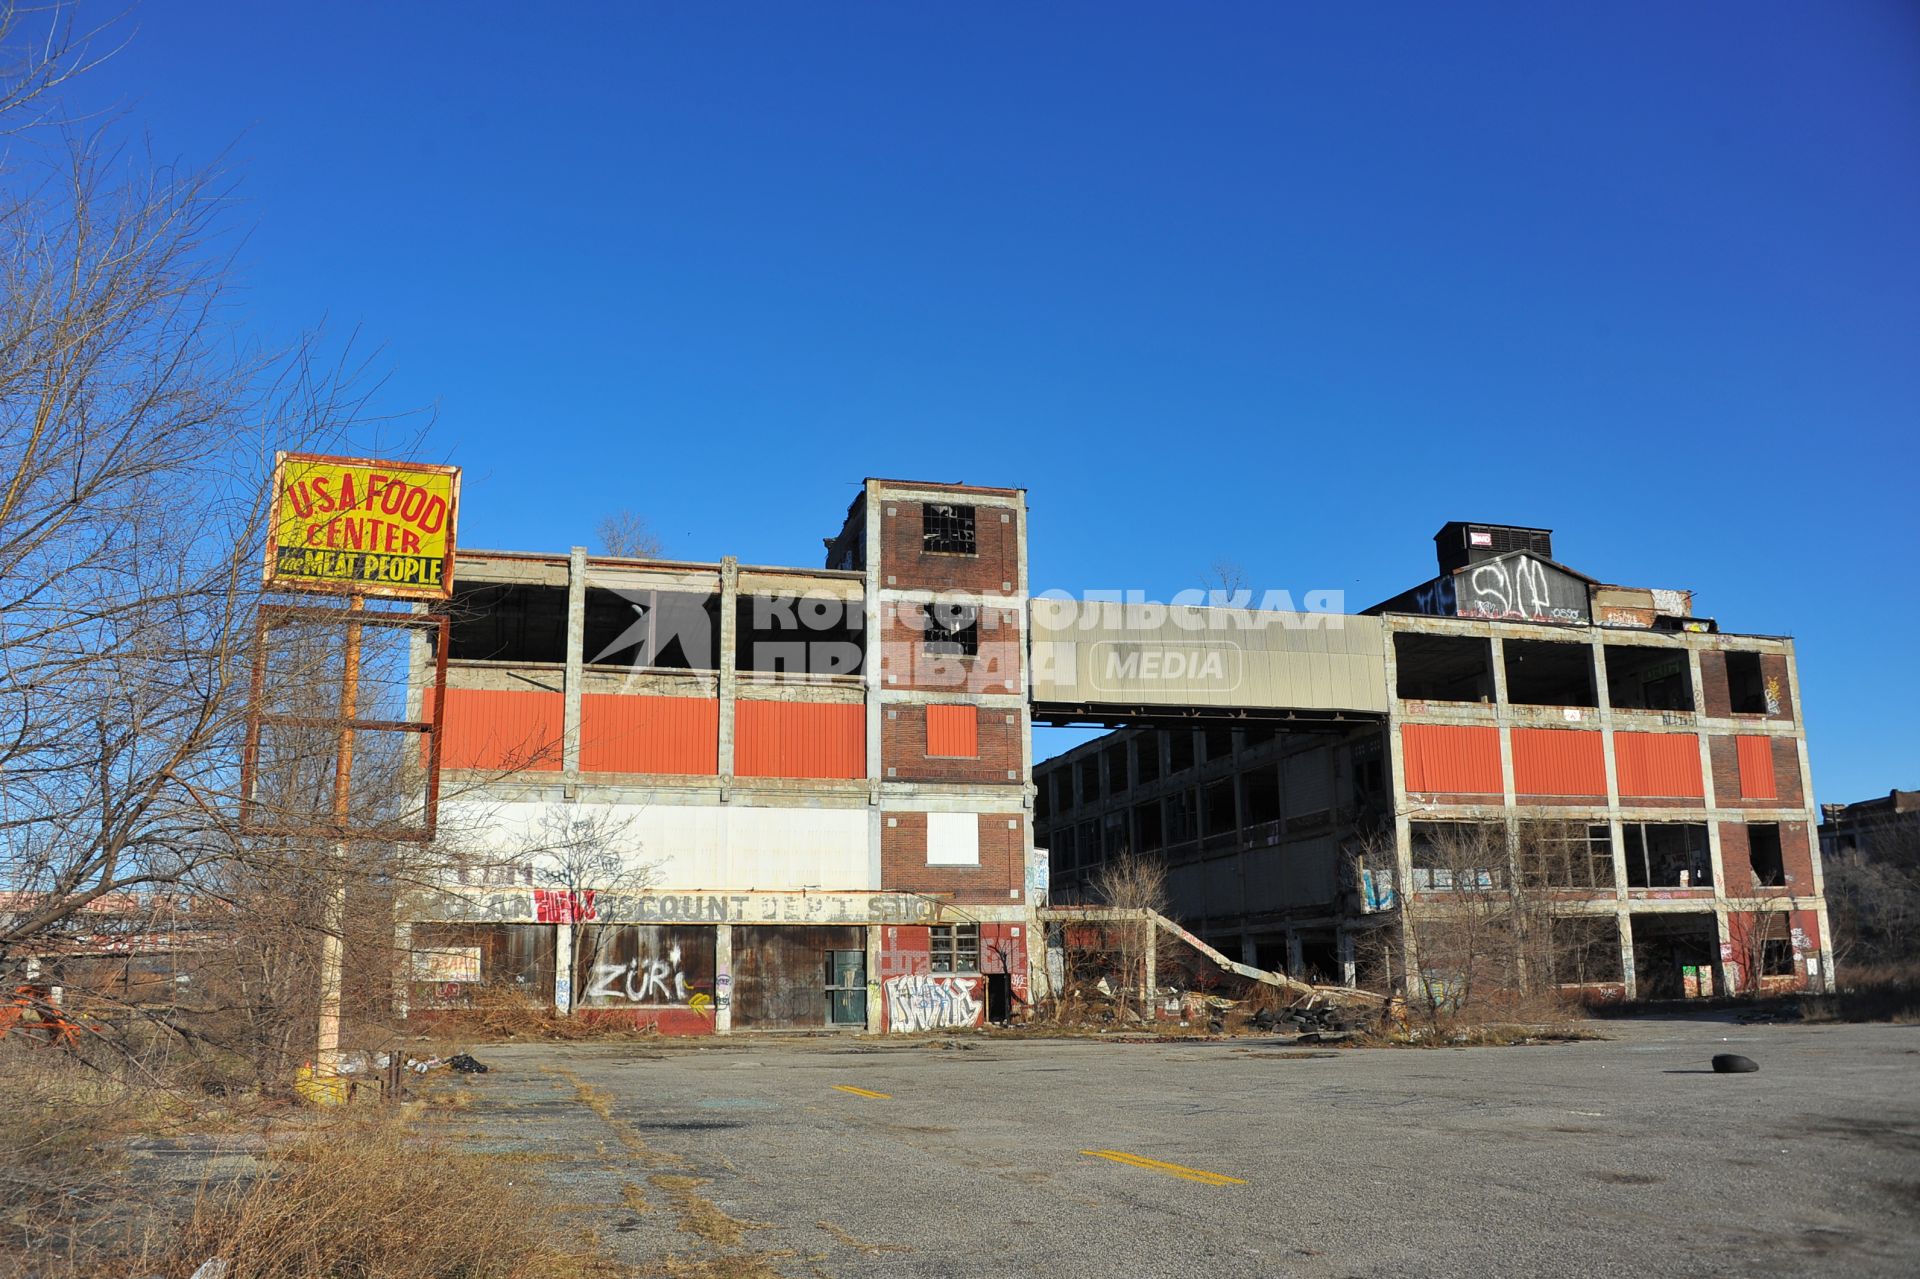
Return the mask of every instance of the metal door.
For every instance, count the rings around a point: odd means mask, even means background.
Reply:
[[[826,953],[826,970],[827,1021],[831,1026],[865,1026],[867,1021],[866,1000],[866,956],[864,950],[831,950]]]

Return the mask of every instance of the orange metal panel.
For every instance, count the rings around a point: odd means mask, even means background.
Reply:
[[[742,700],[736,703],[735,746],[735,775],[743,776],[811,778],[856,778],[865,776],[865,708],[862,704],[815,703],[768,700]]]
[[[715,775],[718,770],[718,703],[717,699],[620,694],[582,694],[581,771],[689,775]]]
[[[1736,740],[1741,797],[1749,799],[1777,799],[1778,795],[1771,740],[1767,736],[1741,735]]]
[[[1408,724],[1401,727],[1402,748],[1405,761],[1405,786],[1409,792],[1500,795],[1503,790],[1498,729],[1492,727]]]
[[[1601,734],[1597,731],[1583,730],[1516,728],[1511,731],[1516,795],[1532,796],[1606,796],[1605,758]]]
[[[928,756],[973,758],[978,756],[978,723],[977,708],[972,705],[928,705],[927,709],[926,752]]]
[[[1704,795],[1698,740],[1694,734],[1638,732],[1615,732],[1614,740],[1619,793],[1624,797],[1700,797]]]
[[[561,744],[564,720],[564,695],[555,692],[457,689],[447,689],[441,760],[443,769],[460,769],[557,771],[562,767]]]

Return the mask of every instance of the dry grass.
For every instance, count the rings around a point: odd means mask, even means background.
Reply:
[[[1841,968],[1840,988],[1835,994],[1800,995],[1794,1003],[1802,1020],[1812,1022],[1889,1022],[1899,1024],[1920,1024],[1920,961],[1902,964],[1866,966],[1851,965]]]
[[[481,986],[465,1008],[432,1015],[434,1038],[467,1042],[492,1042],[526,1040],[627,1040],[659,1037],[654,1025],[637,1023],[630,1018],[582,1015],[560,1016],[548,1000],[534,997],[522,988],[509,985]]]
[[[165,1279],[183,1279],[211,1256],[229,1262],[228,1279],[544,1279],[614,1273],[562,1224],[553,1205],[519,1182],[517,1173],[501,1161],[448,1149],[397,1118],[343,1115],[278,1152],[266,1177],[204,1190],[176,1244],[156,1264]]]

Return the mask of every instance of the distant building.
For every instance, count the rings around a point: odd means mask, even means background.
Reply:
[[[1856,852],[1869,859],[1892,859],[1920,863],[1920,791],[1894,790],[1884,797],[1844,804],[1822,805],[1823,820],[1818,829],[1821,854],[1826,857]]]

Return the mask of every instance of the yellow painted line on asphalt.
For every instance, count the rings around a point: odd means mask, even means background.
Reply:
[[[863,1097],[875,1099],[892,1099],[891,1095],[848,1085],[832,1085],[836,1090]]]
[[[1222,1186],[1233,1184],[1249,1184],[1242,1179],[1157,1160],[1126,1152],[1111,1150],[1081,1150],[1081,1154],[1105,1159],[1142,1169],[1209,1185]]]

